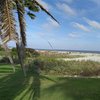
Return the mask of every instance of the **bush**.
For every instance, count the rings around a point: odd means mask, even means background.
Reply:
[[[44,64],[42,60],[36,59],[34,61],[34,66],[35,66],[39,67],[42,71],[43,70]]]
[[[3,57],[0,61],[0,63],[4,63],[9,64],[10,62],[8,58],[7,57]]]
[[[43,74],[52,75],[73,75],[88,76],[93,76],[100,75],[100,63],[96,62],[88,61],[70,61],[58,60],[50,58],[45,58],[47,59],[42,58],[37,60],[33,63],[36,65],[40,65],[38,66],[42,65],[43,66],[43,70],[42,72]]]

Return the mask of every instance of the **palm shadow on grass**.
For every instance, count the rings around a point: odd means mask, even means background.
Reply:
[[[32,70],[28,73],[27,77],[25,77],[23,76],[23,72],[21,70],[17,70],[16,72],[6,76],[0,78],[0,100],[38,100],[40,97],[40,93],[41,83],[40,79],[46,79],[52,81],[53,81],[53,80],[47,77],[43,76],[42,76],[38,73],[33,71],[35,70],[31,69]]]
[[[40,75],[40,73],[34,72],[33,68],[32,67],[28,73],[28,76],[26,78],[23,76],[23,72],[21,70],[17,70],[16,73],[13,73],[11,74],[0,78],[0,100],[38,100],[40,97],[40,100],[96,100],[100,100],[100,79],[96,79],[80,78],[59,78],[55,79],[56,81],[48,77]],[[55,84],[48,86],[47,87],[42,89],[42,94],[40,93],[41,91],[41,80],[43,80],[44,79],[49,80],[53,82],[57,82]],[[4,69],[5,71],[5,68]],[[47,99],[46,98],[47,96]]]
[[[98,79],[90,78],[92,79],[88,78],[58,78],[58,83],[51,86],[43,90],[44,91],[42,95],[44,95],[44,98],[43,99],[47,97],[50,99],[48,100],[100,100],[100,79]],[[50,94],[45,94],[48,93]]]

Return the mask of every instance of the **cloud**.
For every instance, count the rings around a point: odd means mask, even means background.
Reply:
[[[68,5],[64,3],[57,3],[56,5],[58,8],[59,9],[63,12],[67,14],[68,15],[72,15],[70,16],[76,15],[76,11]]]
[[[69,36],[67,37],[74,38],[80,38],[80,36],[76,33],[71,33],[67,35]]]
[[[93,2],[99,6],[100,6],[100,0],[92,0],[92,2]]]
[[[84,18],[89,25],[94,28],[99,29],[100,29],[100,22],[99,22],[85,18]]]
[[[72,3],[74,1],[72,0],[59,0],[67,3]]]
[[[52,7],[50,5],[42,0],[35,0],[37,1],[46,9],[48,10]]]
[[[81,24],[77,23],[73,23],[73,25],[74,27],[84,31],[86,32],[90,32],[90,30],[85,26]]]
[[[49,31],[56,28],[60,27],[60,25],[56,22],[50,18],[47,18],[47,22],[42,25],[43,28]]]

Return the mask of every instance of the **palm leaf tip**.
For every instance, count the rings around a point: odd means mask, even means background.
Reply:
[[[59,24],[59,23],[55,17],[47,10],[36,0],[34,0],[32,1],[36,3],[35,4],[41,8],[46,14],[47,12],[47,16],[48,15]]]

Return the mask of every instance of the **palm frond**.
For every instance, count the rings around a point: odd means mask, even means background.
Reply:
[[[13,16],[13,1],[11,0],[0,0],[0,31],[1,29],[0,36],[1,38],[3,43],[7,43],[8,41],[13,39],[16,40],[17,40],[16,31],[15,24],[15,20]]]
[[[48,11],[36,0],[33,0],[33,4],[34,3],[37,5],[46,13],[54,20],[59,24],[60,23],[56,20],[58,19],[54,19],[56,18]]]

